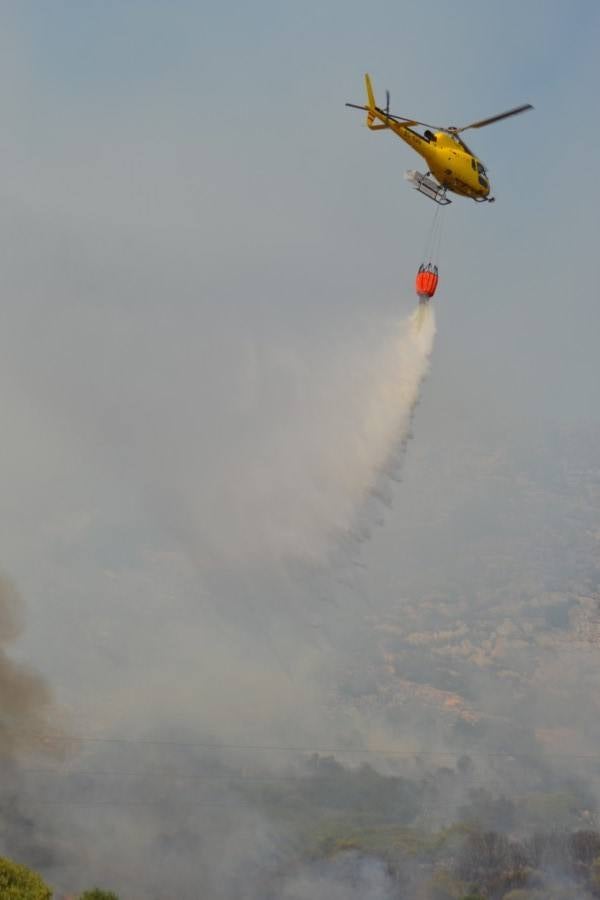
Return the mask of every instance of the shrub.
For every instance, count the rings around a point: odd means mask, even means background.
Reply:
[[[5,858],[0,858],[0,897],[4,900],[51,900],[52,892],[43,881],[40,876],[26,867]]]

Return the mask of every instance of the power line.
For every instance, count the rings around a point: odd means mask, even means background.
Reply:
[[[15,737],[50,744],[94,744],[172,747],[184,749],[202,749],[214,751],[267,752],[350,755],[381,756],[404,758],[444,758],[451,759],[467,756],[473,759],[482,758],[531,759],[533,752],[470,750],[424,750],[420,749],[402,750],[395,750],[391,748],[360,748],[321,746],[221,743],[202,741],[188,741],[154,738],[111,737],[88,735],[67,735],[48,732],[44,733],[11,731],[0,727],[0,733],[9,734]],[[552,751],[540,749],[534,754],[542,760],[546,758],[563,758],[596,761],[600,761],[600,754],[590,754],[567,751]]]

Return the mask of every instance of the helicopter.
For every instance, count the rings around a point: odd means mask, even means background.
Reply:
[[[346,106],[366,111],[366,123],[369,129],[374,131],[390,129],[424,158],[429,170],[424,174],[410,169],[405,176],[416,189],[440,205],[446,205],[452,202],[446,195],[448,191],[470,198],[477,202],[494,202],[495,198],[490,195],[490,182],[486,168],[465,143],[460,136],[465,130],[483,127],[534,108],[531,104],[525,104],[494,116],[459,127],[445,127],[435,126],[413,119],[389,113],[390,93],[386,91],[386,108],[377,107],[370,76],[366,73],[365,82],[367,97],[367,106],[347,103]],[[413,130],[413,126],[422,126],[426,129],[422,135]]]

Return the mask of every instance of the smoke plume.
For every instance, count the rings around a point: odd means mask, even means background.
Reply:
[[[44,678],[23,664],[10,658],[7,649],[22,631],[22,602],[18,592],[10,580],[0,574],[0,843],[1,851],[41,866],[50,865],[54,857],[53,839],[48,835],[46,827],[28,810],[25,763],[49,758],[55,760],[64,755],[65,745],[60,735],[61,725],[51,692]]]
[[[0,755],[5,762],[18,760],[20,756],[28,751],[37,751],[44,748],[41,739],[51,726],[56,732],[56,723],[53,719],[53,704],[51,692],[44,679],[25,665],[11,659],[6,650],[22,631],[22,613],[20,596],[12,583],[0,574]]]
[[[101,398],[90,389],[90,410],[104,409],[101,424],[126,461],[134,458],[156,512],[165,511],[194,559],[211,563],[203,567],[204,603],[194,596],[180,616],[171,608],[160,634],[160,652],[147,658],[147,637],[123,626],[125,612],[121,610],[109,645],[118,659],[121,643],[128,668],[144,667],[145,681],[119,669],[106,706],[108,722],[145,719],[145,733],[169,737],[176,722],[186,723],[186,735],[250,743],[335,744],[342,731],[361,743],[367,738],[358,724],[325,708],[323,691],[336,655],[328,635],[309,628],[305,612],[320,605],[311,575],[363,520],[374,494],[396,469],[432,350],[435,328],[433,309],[421,305],[414,314],[388,323],[375,314],[363,329],[349,326],[332,341],[255,340],[243,353],[237,343],[226,369],[230,390],[217,389],[218,402],[205,390],[192,409],[174,406],[174,397],[184,397],[192,382],[211,384],[210,370],[218,371],[214,356],[180,353],[184,362],[170,372],[169,391],[157,387],[165,372],[148,367],[140,381],[144,393],[136,396],[136,382],[120,377],[120,394],[109,381]],[[189,834],[163,835],[162,797],[137,748],[133,763],[118,744],[113,757],[104,745],[87,747],[87,768],[101,772],[82,785],[67,772],[29,777],[27,782],[41,787],[25,806],[41,831],[54,833],[55,858],[43,867],[66,888],[85,887],[87,879],[102,880],[131,892],[149,890],[160,876],[154,865],[141,877],[142,862],[151,846],[161,853],[169,843],[177,860],[177,895],[186,897],[199,859],[187,849]],[[230,861],[250,857],[261,871],[270,852],[280,852],[281,830],[247,798],[231,794],[218,776],[218,804],[227,803],[217,841],[228,835],[226,871],[216,870],[212,845],[215,820],[199,811],[190,830],[207,849],[201,867],[205,885],[212,877],[231,887],[238,867]],[[51,696],[41,679],[16,666],[23,687],[30,685],[31,702],[19,704],[19,729],[28,734],[50,732]],[[51,814],[57,808],[77,833],[77,850],[66,854]],[[114,796],[104,774],[138,769],[137,787],[124,775],[123,791]],[[137,802],[144,804],[144,834],[134,842],[131,815]],[[188,798],[170,793],[171,817],[177,822]],[[318,873],[306,873],[289,891],[302,895]],[[286,578],[280,564],[300,563],[300,578]],[[101,840],[96,827],[100,819],[111,825]],[[280,771],[281,757],[268,765],[267,774]],[[114,835],[127,833],[123,855]],[[98,803],[92,828],[87,804]],[[165,658],[165,647],[176,646],[176,659]],[[161,334],[165,356],[170,357],[169,337]],[[7,588],[6,600],[18,607],[16,594]],[[26,847],[19,857],[36,859]],[[160,763],[173,760],[166,748]],[[94,848],[84,867],[79,861]],[[125,796],[133,809],[119,805]],[[209,805],[215,802],[210,781]],[[260,826],[245,827],[249,818]]]

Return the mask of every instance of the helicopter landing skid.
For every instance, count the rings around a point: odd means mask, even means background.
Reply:
[[[404,176],[407,181],[411,182],[414,188],[435,202],[442,206],[449,205],[452,201],[446,197],[446,188],[425,175],[415,170],[409,170],[405,172]]]

